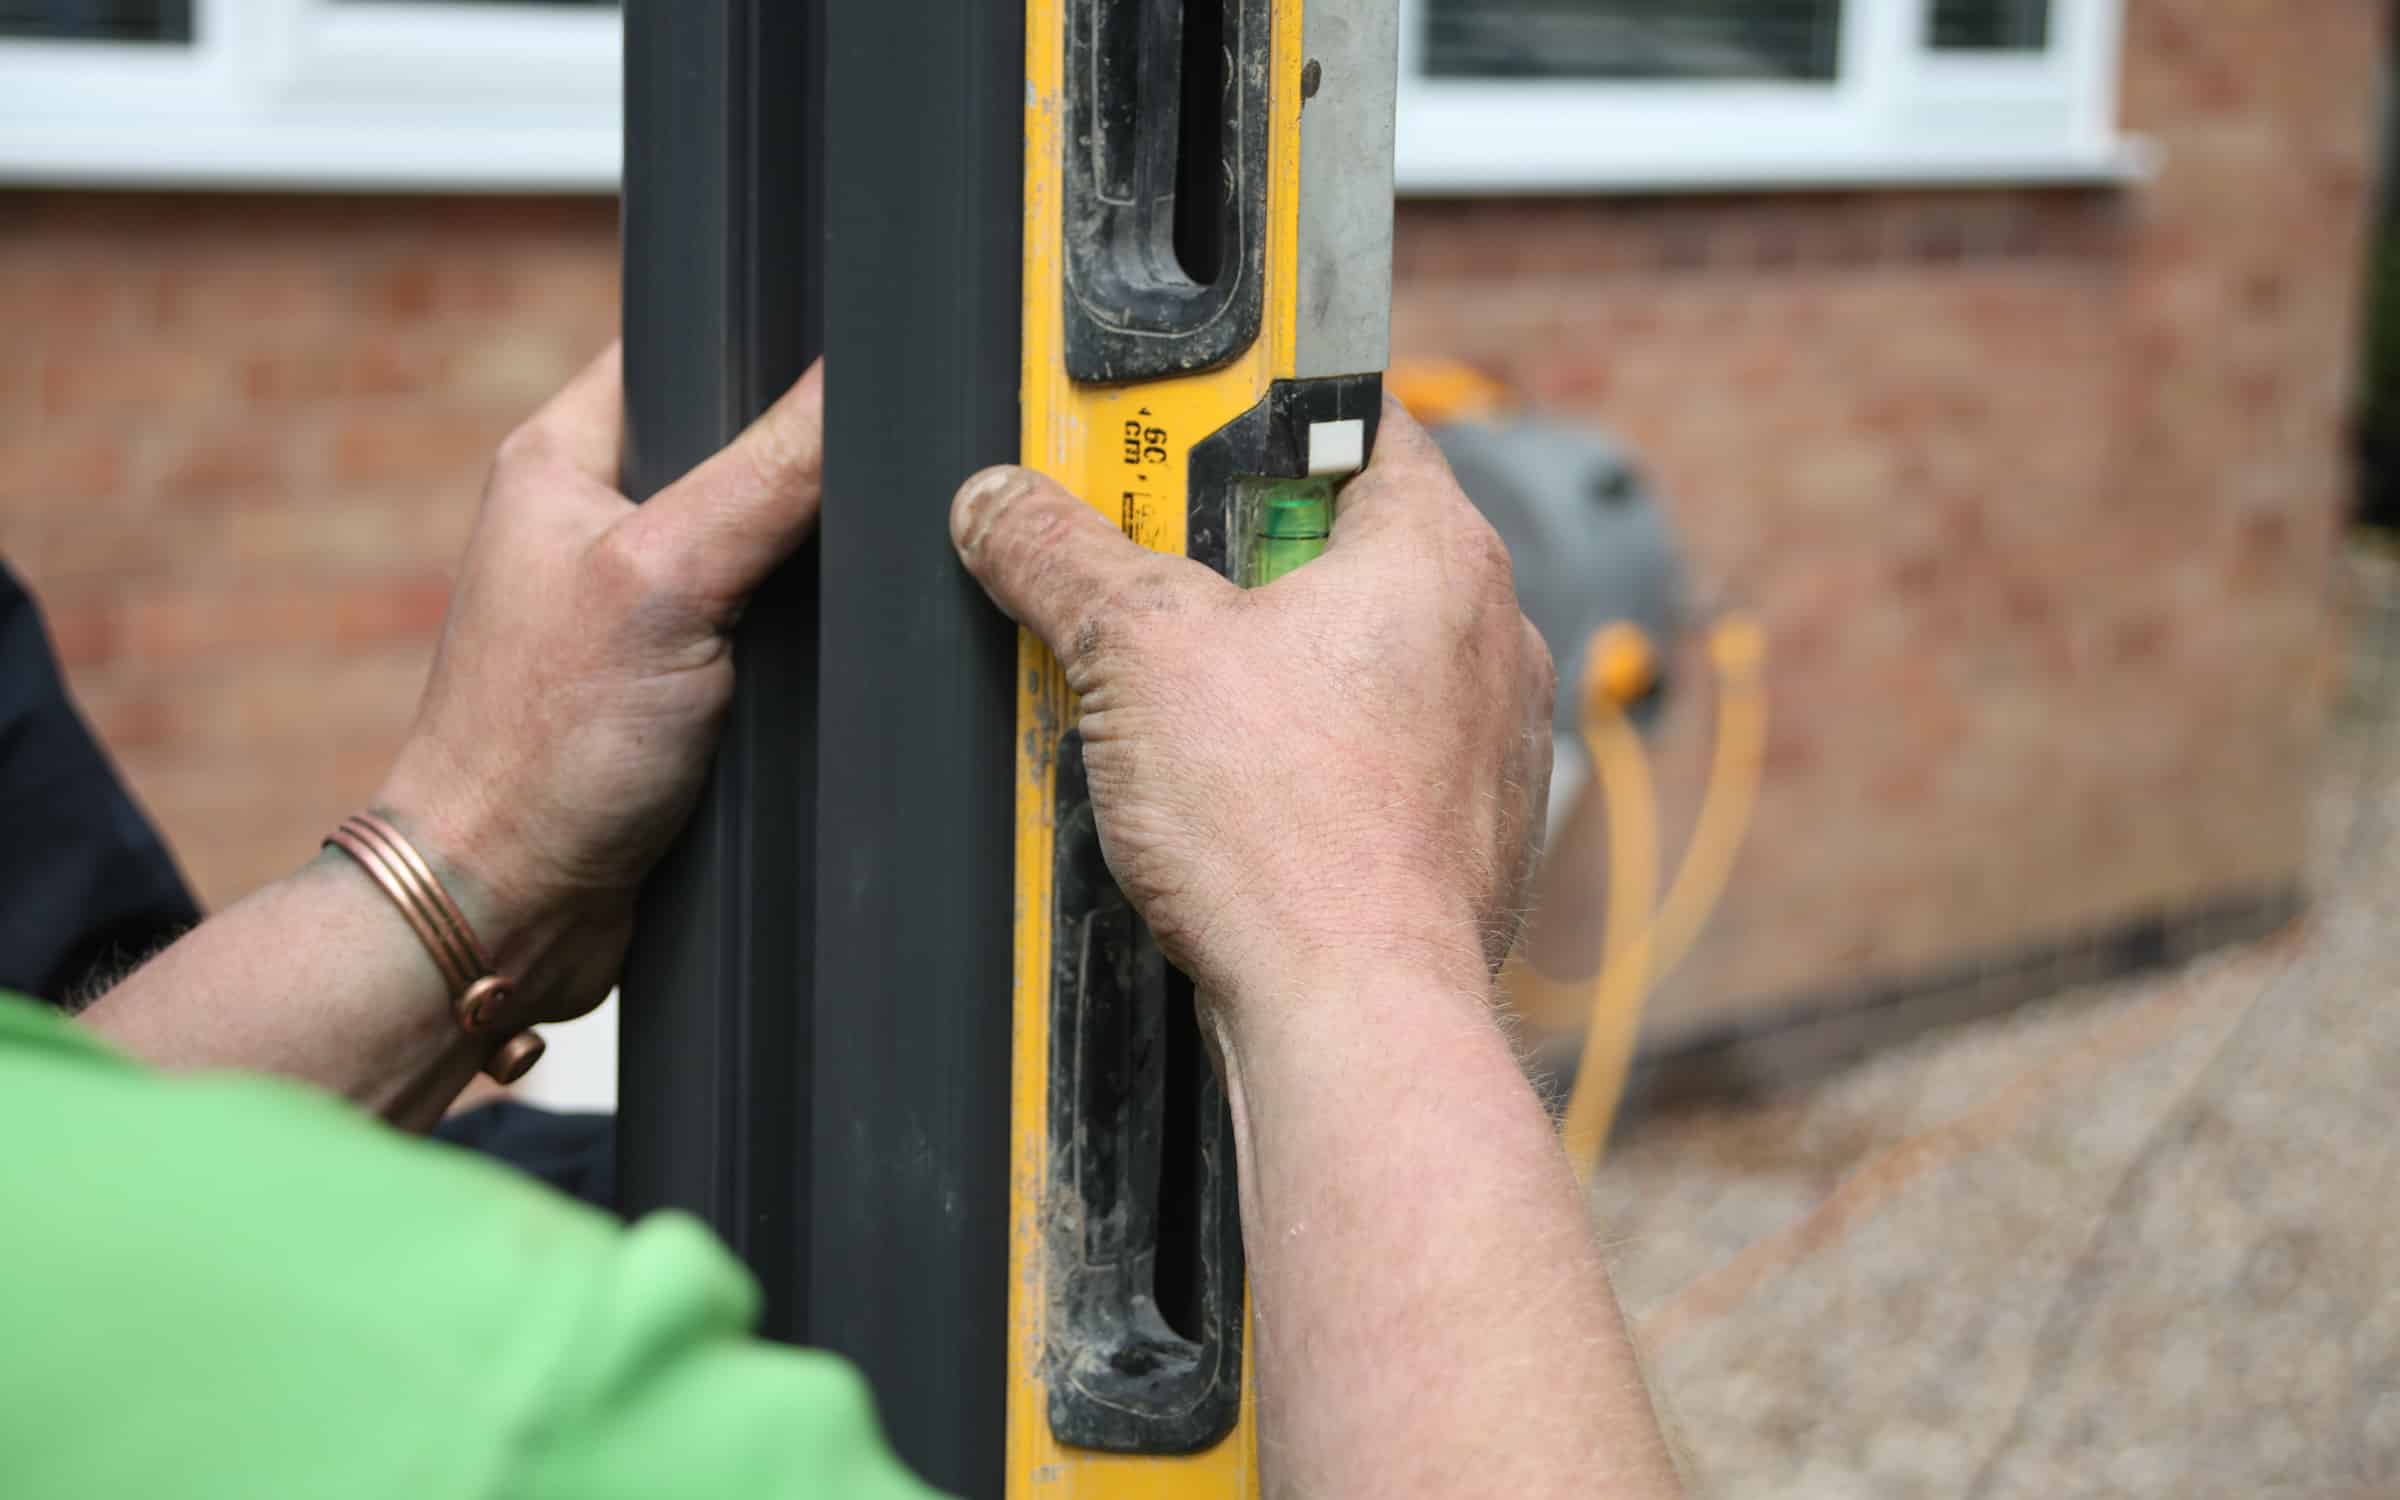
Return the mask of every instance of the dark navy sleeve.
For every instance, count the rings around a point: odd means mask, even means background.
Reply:
[[[198,920],[197,906],[159,835],[133,800],[68,696],[36,604],[13,573],[0,562],[0,988],[59,1002],[158,948]]]

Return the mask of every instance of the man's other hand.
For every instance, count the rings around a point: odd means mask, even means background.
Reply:
[[[730,633],[751,593],[815,526],[821,493],[822,381],[820,365],[726,449],[638,508],[616,488],[623,419],[620,355],[613,348],[500,447],[414,728],[378,803],[436,858],[505,971],[524,977],[522,1024],[579,1015],[604,996],[620,966],[637,886],[693,807],[733,686]]]

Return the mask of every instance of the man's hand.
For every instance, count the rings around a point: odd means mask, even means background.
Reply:
[[[1554,678],[1549,652],[1517,606],[1506,549],[1458,488],[1427,434],[1388,401],[1373,464],[1344,490],[1331,544],[1322,558],[1266,588],[1245,593],[1196,562],[1148,553],[1049,480],[1024,469],[994,468],[968,481],[952,510],[953,537],[966,564],[999,606],[1051,645],[1081,701],[1087,768],[1108,863],[1171,957],[1219,1000],[1290,987],[1299,969],[1406,954],[1479,991],[1512,942],[1543,816]]]
[[[734,682],[729,634],[751,593],[815,525],[821,491],[822,377],[816,368],[732,445],[639,508],[618,492],[615,477],[622,432],[621,361],[613,349],[507,440],[496,459],[415,727],[377,803],[436,859],[505,972],[522,977],[523,1023],[569,1018],[598,1003],[620,966],[637,885],[686,817],[699,790]]]
[[[614,485],[623,424],[620,360],[612,349],[505,442],[494,465],[416,723],[376,803],[427,856],[504,974],[518,981],[509,1027],[581,1015],[607,992],[621,963],[637,886],[691,809],[733,688],[729,633],[750,594],[814,526],[820,500],[822,379],[815,369],[730,446],[637,509]],[[91,1007],[83,1022],[132,1054],[173,1069],[239,1068],[305,1079],[413,1128],[431,1127],[488,1055],[488,1042],[461,1031],[440,969],[375,885],[343,857],[321,856],[196,928]]]
[[[1244,593],[1189,560],[1150,555],[1048,480],[1006,468],[970,480],[953,509],[953,539],[992,599],[1056,650],[1077,693],[1099,832],[1112,872],[1200,991],[1232,1108],[1255,1340],[1262,1479],[1268,1496],[1667,1497],[1676,1485],[1562,1151],[1489,1008],[1492,974],[1512,940],[1543,817],[1554,679],[1549,655],[1516,606],[1507,556],[1417,424],[1388,402],[1373,465],[1346,489],[1328,552],[1267,588]]]

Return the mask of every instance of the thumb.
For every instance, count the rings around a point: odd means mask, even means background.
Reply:
[[[1386,396],[1372,457],[1366,469],[1337,492],[1334,547],[1352,546],[1373,536],[1393,534],[1443,535],[1462,525],[1468,507],[1446,460],[1431,434],[1396,400]]]
[[[958,493],[951,512],[951,537],[963,563],[1000,609],[1041,638],[1070,670],[1094,648],[1100,615],[1137,583],[1168,593],[1221,581],[1196,562],[1154,554],[1126,537],[1091,508],[1037,471],[1003,465],[972,476]]]
[[[624,519],[630,545],[656,550],[687,599],[723,625],[738,616],[745,600],[815,527],[822,497],[824,364],[821,360],[734,441]]]

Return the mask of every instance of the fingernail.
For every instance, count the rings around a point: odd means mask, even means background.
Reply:
[[[1017,466],[997,466],[973,475],[956,495],[950,519],[952,541],[962,557],[971,558],[995,522],[1031,484],[1031,473]]]

